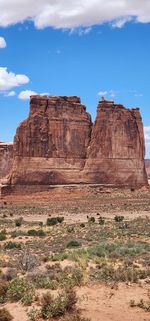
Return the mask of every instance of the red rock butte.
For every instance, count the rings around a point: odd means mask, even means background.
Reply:
[[[29,117],[20,124],[16,132],[14,140],[14,159],[12,169],[10,175],[10,185],[17,186],[23,185],[26,186],[32,185],[37,186],[76,184],[97,184],[117,186],[133,186],[137,187],[144,186],[148,184],[144,161],[145,151],[143,128],[140,112],[138,108],[128,109],[122,105],[116,104],[112,101],[107,101],[103,98],[98,104],[96,120],[93,125],[90,114],[86,112],[86,107],[82,105],[79,97],[53,96],[31,96],[30,101],[30,110]]]

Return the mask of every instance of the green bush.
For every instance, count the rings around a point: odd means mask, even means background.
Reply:
[[[0,308],[0,321],[9,321],[13,320],[13,317],[10,313],[6,308],[2,308],[1,310]]]
[[[58,223],[62,223],[64,221],[64,217],[59,216],[58,218],[57,216],[57,219]]]
[[[41,314],[40,310],[36,309],[37,308],[33,308],[28,312],[27,313],[28,317],[30,321],[35,321],[39,320],[40,316],[41,318]]]
[[[88,222],[91,223],[95,223],[95,218],[93,217],[88,217]]]
[[[51,280],[47,274],[47,276],[45,275],[46,276],[42,275],[36,275],[38,276],[34,276],[34,280],[33,281],[35,285],[36,288],[41,289],[49,289],[53,290],[57,289],[58,285],[56,281],[55,280]]]
[[[9,283],[7,295],[9,300],[13,302],[21,301],[24,305],[29,305],[33,302],[35,294],[34,286],[25,279],[21,278],[17,278],[13,280]]]
[[[55,298],[49,293],[44,294],[42,298],[42,305],[41,314],[44,319],[56,318],[59,317],[63,316],[68,312],[74,311],[77,300],[74,290],[70,289],[65,291],[64,291],[61,293]]]
[[[67,248],[71,248],[78,247],[82,246],[81,242],[77,240],[70,240],[67,244]]]
[[[77,267],[67,266],[66,266],[62,272],[57,277],[59,283],[61,287],[68,287],[81,286],[83,282],[83,278],[84,278],[82,269]]]
[[[10,241],[6,242],[4,245],[4,249],[6,250],[10,249],[14,249],[15,248],[20,250],[21,248],[21,243],[14,242]]]
[[[49,217],[48,219],[47,217],[47,222],[45,223],[49,226],[52,226],[58,224],[58,223],[62,223],[64,221],[64,217]]]
[[[23,222],[23,218],[21,217],[16,219],[15,220],[15,225],[16,227],[20,227],[21,226]]]
[[[0,303],[2,303],[6,302],[7,298],[8,283],[3,281],[1,281],[0,284]]]
[[[98,221],[100,225],[104,225],[105,221],[105,218],[100,216],[98,219]]]
[[[51,217],[47,218],[47,223],[46,221],[47,226],[52,226],[57,224],[58,222],[57,217],[55,217],[49,218]]]
[[[41,229],[40,230],[30,229],[32,230],[28,230],[27,234],[30,236],[34,236],[43,237],[46,235],[45,231]]]
[[[118,215],[117,214],[114,218],[115,222],[122,222],[124,220],[124,216]]]
[[[83,224],[82,222],[80,225],[81,228],[84,228],[85,226],[84,222]]]
[[[2,241],[6,240],[7,237],[5,236],[7,235],[2,232],[0,232],[0,241]]]

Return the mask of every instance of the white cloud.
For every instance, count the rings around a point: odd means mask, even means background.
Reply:
[[[114,98],[116,96],[116,92],[115,91],[111,89],[112,90],[106,91],[108,90],[100,91],[98,92],[98,96],[108,96],[112,98]]]
[[[144,129],[145,142],[146,150],[146,158],[150,158],[150,126],[145,126]]]
[[[145,126],[144,129],[145,139],[146,143],[150,143],[150,126]]]
[[[25,75],[21,74],[16,74],[12,72],[7,71],[7,68],[5,67],[0,67],[0,91],[3,92],[11,89],[15,87],[17,87],[21,85],[27,84],[29,82],[29,78]]]
[[[15,91],[11,91],[7,93],[6,96],[11,97],[15,96],[16,94],[16,92]]]
[[[28,20],[32,20],[37,28],[44,28],[50,26],[56,28],[69,28],[86,27],[107,22],[111,22],[114,27],[122,27],[127,22],[132,19],[142,23],[150,22],[150,1],[148,0],[85,0],[36,0],[36,6],[35,4],[35,0],[0,0],[0,26],[4,27],[9,25]]]
[[[141,93],[137,94],[139,93],[134,94],[135,97],[143,97],[143,94]]]
[[[21,91],[18,96],[19,99],[23,100],[27,100],[31,97],[29,96],[36,95],[38,94],[34,91],[30,90],[24,90],[26,91]]]
[[[98,96],[105,96],[109,93],[106,91],[99,91],[98,94]]]
[[[5,48],[6,48],[7,45],[5,39],[2,37],[0,37],[0,49]]]
[[[89,34],[92,29],[91,27],[83,27],[81,28],[72,28],[70,31],[70,35],[74,34],[78,34],[79,36],[83,36],[88,34],[88,32]]]
[[[134,19],[131,17],[124,17],[122,18],[116,19],[116,20],[112,22],[112,27],[117,28],[121,28],[128,22],[132,21]]]
[[[24,90],[26,91],[21,91],[18,96],[18,98],[22,100],[26,100],[30,99],[30,96],[35,95],[47,96],[50,94],[48,93],[38,93],[34,91],[30,90]]]

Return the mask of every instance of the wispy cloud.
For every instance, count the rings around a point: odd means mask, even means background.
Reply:
[[[25,91],[21,91],[18,96],[18,98],[22,100],[26,100],[30,99],[30,96],[36,95],[47,96],[50,94],[48,93],[37,93],[36,91],[30,90],[23,90]]]
[[[7,93],[6,94],[7,97],[11,97],[16,96],[16,92],[15,91],[11,91]]]
[[[6,40],[2,37],[0,37],[0,49],[6,48],[7,44],[6,45]]]
[[[108,96],[112,98],[116,97],[117,92],[116,91],[111,89],[112,90],[102,90],[98,92],[98,96]]]

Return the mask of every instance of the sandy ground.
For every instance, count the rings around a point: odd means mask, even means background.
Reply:
[[[150,216],[150,189],[144,189],[135,191],[123,190],[112,190],[108,189],[104,190],[99,189],[79,188],[70,188],[66,189],[60,188],[56,189],[53,189],[48,192],[37,193],[28,195],[13,195],[5,197],[0,200],[0,205],[5,207],[6,206],[24,207],[23,216],[26,221],[41,221],[45,222],[49,214],[53,216],[57,215],[61,215],[65,216],[65,221],[68,223],[87,221],[87,215],[96,216],[98,212],[100,215],[111,219],[115,215],[122,215],[126,218],[131,219],[141,216],[143,217]],[[83,316],[91,318],[91,321],[150,321],[150,313],[136,307],[130,307],[130,300],[135,300],[136,304],[141,299],[150,300],[150,284],[137,285],[133,285],[120,284],[117,289],[100,284],[98,285],[85,286],[77,289],[79,300],[79,308],[81,309]],[[10,303],[5,305],[14,317],[13,321],[28,321],[26,313],[26,308],[21,306],[19,303]],[[40,209],[32,212],[32,208],[37,206]],[[32,207],[29,214],[28,207]]]
[[[135,307],[134,308],[130,307],[130,300],[135,300],[135,302],[139,302],[141,298],[142,299],[148,300],[150,292],[150,286],[144,284],[144,287],[140,287],[137,285],[128,285],[120,284],[117,289],[111,289],[110,287],[103,285],[87,286],[79,288],[77,291],[79,299],[78,307],[82,310],[82,315],[85,317],[91,318],[91,321],[150,321],[150,313],[146,312],[139,308]],[[13,321],[28,321],[26,313],[26,309],[17,303],[10,303],[5,305],[14,317]]]

